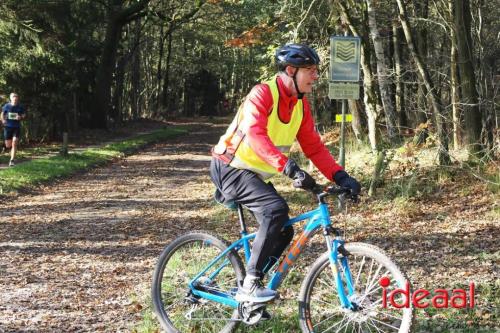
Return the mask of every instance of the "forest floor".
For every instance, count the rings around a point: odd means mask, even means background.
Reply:
[[[40,187],[27,193],[6,196],[0,204],[0,332],[105,332],[158,331],[158,324],[150,321],[150,285],[156,259],[164,246],[180,234],[193,229],[209,229],[230,240],[236,240],[238,229],[233,214],[212,201],[213,188],[208,176],[209,150],[226,128],[226,124],[189,123],[191,134],[149,147],[138,153],[103,167]],[[369,242],[381,247],[407,272],[413,285],[430,289],[466,286],[471,280],[476,282],[476,305],[475,309],[455,310],[427,309],[418,311],[419,332],[469,331],[498,332],[500,236],[498,193],[488,189],[487,184],[465,173],[455,172],[442,176],[438,182],[431,180],[433,189],[422,195],[407,197],[388,197],[383,190],[377,199],[368,199],[350,210],[344,224],[349,240]],[[282,294],[286,311],[278,311],[276,318],[285,321],[296,312],[297,285],[309,265],[307,252],[297,263],[297,270],[290,273]],[[296,214],[311,207],[307,196],[291,188],[285,179],[276,181],[276,187],[291,203],[292,214]],[[282,332],[297,332],[296,319],[293,327],[287,326]],[[279,330],[263,327],[258,331],[275,332]],[[313,245],[324,246],[318,235]]]

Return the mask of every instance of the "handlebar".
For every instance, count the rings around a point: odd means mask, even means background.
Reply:
[[[336,185],[331,185],[326,187],[318,185],[310,191],[317,196],[318,201],[324,203],[327,196],[332,195],[337,195],[342,202],[346,199],[350,199],[355,202],[358,202],[358,194],[352,194],[350,188],[347,188]]]

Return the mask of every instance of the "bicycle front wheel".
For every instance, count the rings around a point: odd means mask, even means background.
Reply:
[[[188,285],[190,281],[221,253],[227,248],[229,244],[215,236],[205,232],[195,231],[183,235],[176,239],[164,249],[159,259],[153,276],[152,295],[154,310],[162,328],[168,332],[232,332],[239,324],[238,311],[230,307],[198,297],[192,293]],[[198,287],[204,291],[211,293],[231,295],[236,292],[239,283],[244,277],[244,267],[241,259],[235,251],[230,251],[205,274],[198,279]]]
[[[390,283],[385,289],[387,295],[396,288],[404,288],[407,280],[404,275],[394,262],[392,262],[382,250],[372,245],[361,243],[345,243],[345,249],[349,252],[348,261],[348,266],[355,294],[348,296],[350,301],[356,305],[356,309],[349,309],[343,308],[337,293],[335,278],[329,260],[329,253],[324,254],[316,260],[302,284],[299,299],[300,324],[303,332],[396,332],[405,333],[410,332],[413,319],[413,309],[410,301],[409,308],[400,309],[389,306],[383,307],[383,289],[380,283],[381,278],[386,277],[385,282]],[[345,291],[347,289],[347,272],[340,262],[339,257],[339,266]],[[403,304],[401,297],[396,297],[397,304]]]

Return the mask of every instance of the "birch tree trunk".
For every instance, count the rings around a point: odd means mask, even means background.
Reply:
[[[427,90],[434,115],[436,119],[436,124],[439,143],[438,152],[438,156],[440,165],[447,165],[451,163],[448,148],[448,140],[445,125],[445,118],[443,110],[438,97],[436,93],[429,75],[419,55],[414,46],[412,33],[408,22],[406,8],[404,2],[401,0],[397,0],[399,11],[399,18],[407,41],[408,47],[417,67],[418,73],[422,80]]]
[[[450,90],[452,110],[453,138],[453,146],[455,150],[459,149],[460,145],[460,108],[458,107],[459,99],[459,93],[457,65],[457,52],[456,31],[453,26],[450,30],[451,47],[450,52]],[[451,15],[454,15],[454,8],[453,1],[455,0],[450,0],[448,3]]]
[[[375,9],[373,6],[372,0],[364,0],[367,6],[368,22],[370,33],[374,46],[376,61],[377,75],[382,103],[386,118],[386,122],[387,132],[390,142],[394,143],[398,137],[398,132],[396,120],[396,116],[393,103],[391,99],[391,85],[389,81],[390,74],[384,50],[383,42],[380,35],[377,25]]]
[[[429,134],[429,126],[421,126],[427,123],[432,118],[429,114],[429,107],[433,114],[432,108],[427,100],[427,91],[425,85],[417,84],[417,99],[416,120],[418,127],[414,140],[415,144],[424,144]],[[415,30],[415,45],[416,53],[420,56],[420,60],[424,63],[427,61],[428,55],[428,38],[427,29],[425,25]],[[422,0],[414,3],[415,16],[424,19],[428,19],[429,15],[429,9],[428,0]]]
[[[402,62],[401,50],[401,46],[400,37],[401,33],[399,25],[395,22],[393,22],[393,39],[394,61],[395,83],[395,110],[398,117],[398,127],[401,132],[401,127],[407,127],[408,123],[405,111],[403,110],[404,100],[404,89],[402,81],[401,60]]]

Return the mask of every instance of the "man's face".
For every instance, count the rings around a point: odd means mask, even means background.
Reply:
[[[298,71],[296,76],[297,84],[301,93],[311,93],[314,83],[318,80],[319,76],[318,69],[317,65],[312,65],[307,67],[301,68],[297,68]]]
[[[18,95],[14,94],[10,96],[11,104],[16,105],[18,104],[19,99]]]

